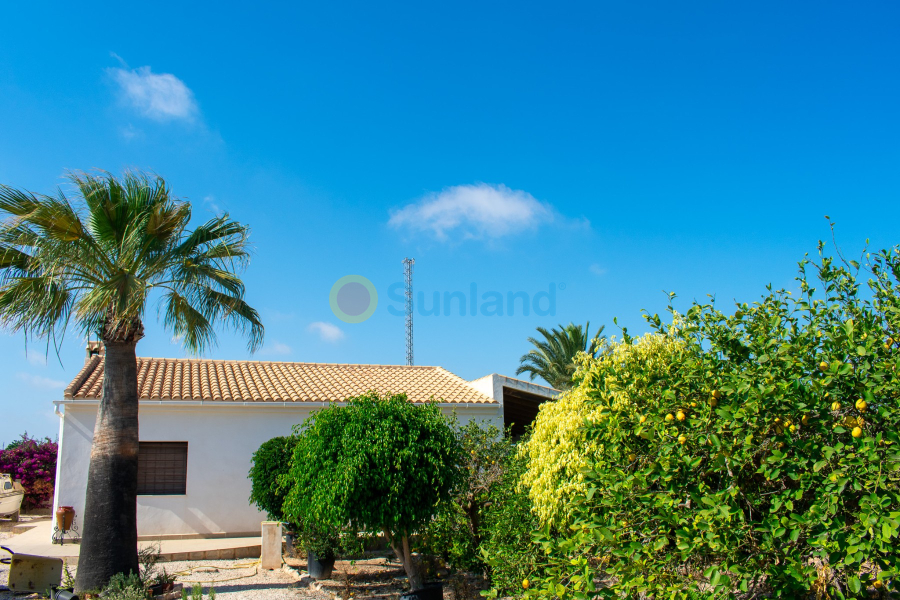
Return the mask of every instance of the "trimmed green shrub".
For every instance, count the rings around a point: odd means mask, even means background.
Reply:
[[[296,436],[282,436],[273,438],[263,443],[253,455],[251,468],[248,476],[251,481],[251,489],[250,502],[254,503],[259,509],[266,512],[271,519],[284,521],[282,507],[287,490],[279,478],[287,475],[290,469],[290,463],[296,441]]]
[[[770,290],[758,303],[741,305],[729,316],[712,304],[693,304],[684,315],[673,314],[669,323],[654,315],[647,317],[656,333],[637,340],[628,336],[597,359],[583,358],[578,377],[578,389],[593,406],[582,430],[590,451],[577,475],[578,489],[567,501],[555,535],[545,523],[542,544],[547,554],[544,576],[534,594],[550,597],[729,597],[740,592],[752,597],[861,597],[876,589],[886,590],[898,576],[897,545],[900,540],[900,357],[897,342],[900,338],[900,248],[868,256],[868,291],[858,285],[859,265],[822,256],[818,264],[803,260],[798,279],[801,294]],[[651,346],[664,349],[666,361],[629,360]],[[535,440],[553,441],[541,435],[543,411],[535,426]],[[525,477],[533,484],[548,465]]]
[[[296,429],[297,439],[288,480],[290,489],[282,510],[290,520],[296,522],[306,518],[322,526],[343,527],[347,525],[362,531],[382,531],[406,570],[412,589],[421,588],[424,583],[420,562],[410,550],[409,539],[422,528],[435,513],[439,504],[449,498],[459,475],[458,466],[461,460],[460,444],[437,404],[413,405],[403,394],[382,397],[374,392],[348,400],[346,406],[333,405],[315,413],[304,423],[304,430]]]

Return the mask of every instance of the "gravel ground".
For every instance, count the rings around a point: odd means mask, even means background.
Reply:
[[[270,571],[258,569],[257,562],[251,559],[241,560],[212,560],[208,561],[160,563],[157,568],[164,568],[168,574],[178,574],[176,581],[184,584],[185,598],[195,582],[200,582],[206,595],[210,586],[216,588],[216,599],[229,600],[243,599],[252,600],[297,600],[301,599],[320,600],[331,600],[331,596],[310,587],[311,579],[281,570]]]
[[[194,582],[201,582],[205,598],[210,586],[215,587],[217,599],[226,600],[332,600],[333,596],[310,586],[311,580],[307,577],[301,577],[296,573],[280,570],[269,571],[257,570],[257,561],[252,559],[224,560],[158,563],[157,569],[164,568],[168,574],[184,573],[177,576],[176,581],[183,583],[185,591],[184,598],[189,598],[189,591]],[[0,600],[24,600],[42,597],[36,594],[28,595],[15,595],[6,588],[10,565],[0,564]],[[13,534],[0,524],[0,545]],[[9,556],[5,551],[0,551],[0,559]],[[70,566],[69,571],[74,576],[76,570],[74,566]]]

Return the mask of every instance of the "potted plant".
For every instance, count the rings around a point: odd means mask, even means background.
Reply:
[[[151,597],[160,596],[175,591],[182,588],[182,584],[175,584],[175,575],[169,575],[164,567],[161,572],[156,576],[153,583],[148,587],[148,591]]]
[[[340,532],[337,528],[308,521],[296,527],[296,532],[299,542],[305,547],[307,556],[307,571],[312,579],[317,580],[331,578],[336,557],[340,550],[341,539]]]

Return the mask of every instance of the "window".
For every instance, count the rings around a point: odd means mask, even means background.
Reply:
[[[186,487],[187,453],[188,442],[140,442],[139,446],[138,467],[138,495],[186,495]]]

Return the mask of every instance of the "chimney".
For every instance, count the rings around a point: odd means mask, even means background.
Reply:
[[[86,366],[90,362],[93,356],[102,356],[106,353],[102,342],[98,341],[88,341],[86,349],[86,353],[85,364]]]

